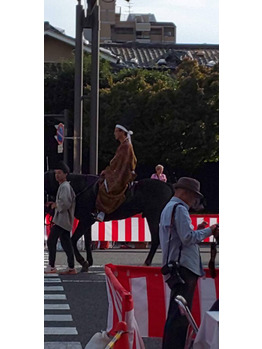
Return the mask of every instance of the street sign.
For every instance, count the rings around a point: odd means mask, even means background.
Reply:
[[[58,144],[57,152],[59,153],[63,153],[63,144]]]
[[[55,126],[57,129],[57,133],[55,137],[59,145],[62,144],[63,144],[64,138],[64,124],[60,123],[56,126]]]

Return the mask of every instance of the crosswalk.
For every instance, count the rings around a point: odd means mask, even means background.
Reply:
[[[44,268],[46,268],[47,267],[49,263],[48,258],[48,252],[46,249],[44,252]],[[68,266],[64,265],[60,265],[56,263],[56,268],[59,272],[60,271],[66,268]]]
[[[44,349],[83,349],[81,343],[76,341],[67,341],[68,336],[77,336],[78,332],[76,328],[73,324],[73,318],[70,312],[70,307],[67,302],[67,298],[64,292],[64,288],[61,284],[61,280],[58,274],[44,274],[44,312],[45,310],[44,319],[45,323],[44,332],[45,338]],[[55,338],[55,336],[59,337],[59,341],[47,341],[46,338]]]

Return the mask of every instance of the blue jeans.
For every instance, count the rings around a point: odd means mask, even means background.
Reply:
[[[197,282],[198,276],[188,269],[180,266],[180,274],[185,283],[177,285],[171,290],[170,301],[167,319],[165,325],[162,345],[162,349],[184,349],[185,343],[188,324],[188,321],[186,317],[181,315],[177,304],[175,300],[175,296],[179,295],[183,296],[186,300],[189,308],[191,310],[194,292]]]

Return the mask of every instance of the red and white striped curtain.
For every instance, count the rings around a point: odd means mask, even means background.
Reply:
[[[127,241],[138,242],[151,241],[151,237],[149,227],[146,219],[142,218],[142,215],[136,215],[126,219],[115,221],[117,220],[99,223],[99,221],[92,225],[92,241]],[[218,213],[213,215],[191,215],[191,218],[194,229],[197,229],[197,225],[204,221],[205,221],[210,225],[214,224],[219,223],[219,217]],[[77,226],[78,222],[75,218],[73,229],[73,234]],[[213,236],[203,240],[206,242],[213,241]],[[49,234],[50,226],[46,226],[46,231],[47,237]],[[50,219],[48,215],[46,216],[46,220],[48,223]]]
[[[123,266],[108,264],[105,267],[107,286],[109,304],[108,313],[108,331],[115,327],[118,321],[125,320],[127,316],[132,317],[129,320],[131,331],[138,337],[162,337],[169,304],[170,290],[164,281],[159,267],[147,267]],[[219,274],[218,269],[216,278],[212,279],[208,270],[206,268],[206,277],[199,278],[193,300],[192,313],[198,325],[203,317],[204,313],[210,308],[219,296]],[[129,300],[125,303],[129,306],[123,304],[123,296],[120,295],[121,292]],[[129,348],[142,348],[139,346],[132,346]],[[119,287],[122,287],[120,292]]]

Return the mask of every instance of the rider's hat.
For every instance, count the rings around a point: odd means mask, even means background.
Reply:
[[[133,135],[133,131],[129,130],[128,129],[126,126],[125,124],[125,126],[121,124],[117,124],[116,123],[115,128],[121,129],[122,131],[126,132],[127,136],[128,139],[131,144],[131,135]]]

